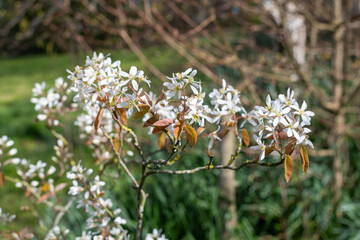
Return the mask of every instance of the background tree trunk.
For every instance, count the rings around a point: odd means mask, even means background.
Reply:
[[[220,175],[219,181],[220,195],[220,210],[223,215],[221,227],[222,227],[220,234],[220,239],[233,239],[231,235],[231,229],[235,228],[237,224],[237,218],[236,195],[236,186],[235,171],[221,170]],[[235,136],[234,132],[230,131],[221,141],[221,164],[226,165],[231,157],[231,156],[234,151],[234,142]],[[222,120],[227,121],[229,117],[227,117]]]

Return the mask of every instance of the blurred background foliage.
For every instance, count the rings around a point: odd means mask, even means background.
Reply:
[[[20,156],[35,161],[39,159],[49,162],[54,153],[52,148],[55,140],[43,125],[34,121],[36,114],[30,101],[32,88],[35,82],[45,81],[50,86],[58,76],[66,77],[66,70],[83,63],[85,56],[95,50],[111,54],[112,59],[121,59],[124,70],[133,65],[145,70],[156,87],[161,85],[161,73],[169,76],[172,72],[184,70],[188,67],[197,67],[206,92],[210,91],[222,77],[240,87],[249,78],[261,99],[265,99],[267,92],[273,97],[290,87],[297,91],[297,99],[305,99],[317,116],[311,128],[315,150],[310,153],[310,168],[307,174],[301,173],[300,159],[296,159],[295,172],[289,184],[285,183],[282,166],[274,169],[249,167],[236,172],[236,186],[237,226],[231,231],[235,239],[360,239],[360,191],[356,190],[360,180],[359,105],[360,97],[358,91],[360,61],[355,24],[359,13],[357,0],[341,2],[340,11],[344,25],[342,68],[341,85],[352,90],[344,91],[338,107],[328,107],[324,102],[336,99],[331,96],[338,84],[336,59],[340,56],[334,50],[339,48],[339,42],[335,37],[343,23],[334,23],[337,17],[338,1],[304,1],[304,6],[297,11],[306,16],[305,23],[307,27],[307,66],[302,70],[294,60],[286,38],[286,24],[277,23],[273,15],[265,11],[260,1],[183,1],[151,1],[67,0],[57,1],[35,0],[0,0],[0,131],[0,135],[6,135],[15,140]],[[150,195],[145,210],[144,232],[150,232],[153,227],[164,229],[168,239],[219,239],[222,221],[227,215],[219,210],[220,195],[218,185],[219,171],[210,171],[187,176],[174,176],[160,175],[152,177],[146,184],[145,189]],[[40,225],[29,211],[20,210],[31,203],[10,183],[0,190],[1,195],[0,208],[20,216],[16,222],[2,228],[18,229],[28,226],[41,236],[44,232],[41,225],[50,225],[53,215],[41,206],[29,206],[41,209],[46,217]],[[108,172],[108,183],[115,190],[109,193],[128,220],[130,231],[134,231],[136,225],[135,194],[126,177],[114,180]],[[71,141],[75,159],[82,159],[93,167],[90,152],[78,137],[78,131],[71,122],[74,116],[64,119],[67,124],[63,134]],[[204,143],[190,152],[178,163],[179,168],[190,168],[207,163]],[[84,218],[82,212],[72,211],[62,221],[63,225],[79,236]],[[242,88],[244,106],[250,106],[257,101],[253,92]],[[330,97],[319,100],[319,96],[315,96],[311,86],[318,88]],[[350,128],[340,134],[337,130],[339,115],[344,117],[343,127]],[[311,85],[302,79],[302,72],[309,72]],[[315,13],[315,6],[320,2],[321,13]],[[13,169],[8,168],[6,174],[16,174]],[[326,29],[322,24],[318,28],[315,23],[329,24]],[[244,153],[240,159],[245,159],[250,156]],[[340,168],[336,165],[336,161],[340,162]],[[317,42],[313,43],[315,33]],[[337,180],[340,173],[341,183]]]

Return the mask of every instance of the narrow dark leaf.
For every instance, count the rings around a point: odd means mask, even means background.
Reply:
[[[249,146],[250,144],[250,139],[248,134],[247,129],[243,129],[242,132],[244,142],[246,146]]]
[[[95,131],[97,131],[100,126],[102,121],[105,108],[101,108],[98,113],[96,118],[94,122]]]
[[[302,164],[302,168],[304,173],[306,173],[308,169],[309,165],[309,160],[306,148],[301,144],[300,151],[301,158]]]
[[[292,175],[293,171],[293,160],[291,156],[290,155],[286,155],[285,160],[284,168],[285,172],[285,176],[286,182],[290,182],[289,181]]]
[[[0,186],[3,187],[4,187],[5,183],[5,176],[3,172],[0,172]]]

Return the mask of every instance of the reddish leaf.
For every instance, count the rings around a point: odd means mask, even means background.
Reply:
[[[120,120],[122,124],[127,125],[127,117],[125,108],[118,108],[116,109],[120,117]]]
[[[192,126],[188,125],[186,125],[185,130],[187,137],[187,139],[190,145],[193,146],[196,144],[197,140],[197,134],[195,130]]]
[[[291,155],[292,154],[294,150],[296,145],[296,141],[292,141],[288,143],[285,148],[285,154]]]
[[[62,183],[58,184],[55,188],[55,192],[57,192],[61,190],[67,186],[67,184],[65,183]]]
[[[153,124],[154,127],[164,128],[174,123],[174,120],[170,118],[166,119],[163,119],[158,121],[154,123]]]
[[[152,105],[152,101],[149,95],[145,92],[144,91],[144,95],[145,95],[147,100],[150,105]]]
[[[159,149],[163,149],[165,147],[166,139],[166,134],[163,132],[159,134],[158,137],[158,145]]]
[[[249,146],[250,142],[250,139],[248,134],[247,129],[243,129],[242,132],[244,142],[246,146]]]
[[[5,176],[3,172],[0,172],[0,186],[3,187],[4,187],[5,183]]]
[[[39,204],[46,200],[54,194],[51,192],[49,192],[45,194],[40,197],[37,202]]]
[[[144,123],[143,127],[146,127],[153,126],[153,124],[159,120],[159,115],[157,114],[155,115],[149,119]]]
[[[285,176],[286,182],[290,182],[289,181],[292,175],[293,171],[293,160],[291,156],[290,155],[286,155],[285,160],[284,168],[285,172]]]
[[[139,104],[138,107],[140,110],[141,111],[137,111],[133,116],[134,121],[135,120],[142,117],[143,116],[149,111],[150,108],[151,107],[145,104]]]
[[[95,131],[97,131],[99,127],[101,124],[105,108],[101,108],[98,113],[96,118],[94,122]]]
[[[153,132],[152,130],[152,134],[157,134],[158,133],[164,129],[166,128],[164,127],[154,127]]]
[[[201,134],[205,129],[206,128],[200,127],[197,129],[197,135]]]
[[[184,120],[180,120],[176,122],[174,129],[174,135],[175,139],[178,139],[182,132],[182,131],[184,124]]]
[[[309,161],[307,152],[306,148],[302,145],[301,144],[300,151],[301,159],[303,172],[306,173],[308,169],[309,165]]]
[[[156,101],[155,105],[164,99],[166,96],[163,92],[158,98]]]

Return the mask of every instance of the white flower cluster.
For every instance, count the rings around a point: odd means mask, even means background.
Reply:
[[[67,95],[70,93],[67,82],[64,82],[63,78],[57,78],[55,81],[55,87],[46,90],[46,83],[44,82],[40,83],[36,83],[33,89],[32,88],[33,96],[30,101],[35,104],[35,110],[39,112],[36,118],[40,121],[45,121],[51,126],[59,126],[59,121],[55,114],[62,114],[63,112],[64,104],[67,99]]]
[[[202,92],[202,87],[200,81],[195,81],[194,77],[197,73],[197,71],[190,68],[185,71],[185,72],[173,74],[173,76],[167,78],[171,81],[163,84],[167,89],[165,93],[167,101],[172,102],[178,103],[177,107],[173,108],[173,116],[177,116],[178,113],[181,113],[182,117],[181,118],[189,121],[189,124],[197,123],[199,126],[203,127],[205,123],[205,120],[212,122],[212,118],[210,117],[211,111],[208,105],[204,105],[205,92]],[[191,92],[190,96],[186,96],[186,87],[190,85]]]
[[[53,227],[49,233],[49,234],[47,239],[52,240],[64,240],[68,239],[67,235],[70,233],[69,229],[65,229],[63,230],[58,226],[54,226],[56,227]]]
[[[205,120],[211,123],[218,123],[221,116],[229,114],[233,114],[242,111],[239,94],[232,86],[226,86],[225,80],[223,80],[223,88],[210,94],[212,104],[216,106],[213,110],[203,102],[206,94],[202,90],[201,82],[194,79],[197,71],[190,68],[183,72],[173,74],[172,77],[167,77],[169,81],[164,83],[164,98],[157,99],[154,93],[147,93],[139,86],[143,82],[147,83],[150,87],[151,81],[145,78],[143,71],[138,71],[136,67],[132,66],[129,72],[124,72],[120,66],[120,61],[113,62],[110,58],[103,55],[94,53],[92,58],[87,57],[86,63],[84,68],[77,66],[74,72],[68,71],[71,74],[67,77],[72,81],[72,90],[77,93],[73,101],[81,101],[85,103],[85,109],[95,105],[96,109],[107,106],[112,110],[116,108],[126,109],[127,118],[132,116],[135,111],[141,111],[140,104],[150,106],[149,114],[145,115],[145,120],[158,113],[162,119],[169,118],[174,119],[181,113],[181,119],[188,120],[190,124],[196,123],[200,126],[204,126]],[[90,119],[83,119],[82,122],[90,122]]]
[[[5,225],[15,219],[16,216],[15,215],[11,215],[8,213],[4,213],[3,214],[2,209],[0,206],[0,222]]]
[[[298,102],[294,98],[294,92],[289,88],[287,91],[287,95],[280,94],[277,99],[274,100],[268,95],[266,99],[266,106],[255,106],[253,110],[248,114],[252,117],[248,120],[254,126],[253,131],[259,133],[254,138],[258,145],[250,148],[255,149],[260,149],[260,160],[264,159],[265,155],[265,149],[283,140],[291,141],[293,143],[297,145],[301,144],[304,145],[308,145],[313,148],[313,144],[308,138],[308,133],[312,131],[305,126],[310,126],[311,122],[311,118],[315,114],[311,111],[307,111],[307,105],[304,100],[300,109]],[[272,139],[269,144],[265,144],[265,139]]]
[[[137,94],[143,90],[138,86],[142,82],[146,82],[150,87],[150,81],[146,79],[143,71],[138,71],[136,67],[132,66],[129,72],[122,71],[120,65],[120,61],[112,62],[111,58],[104,56],[101,52],[98,56],[95,52],[93,58],[87,57],[85,66],[84,68],[77,66],[74,72],[68,71],[71,74],[67,77],[72,81],[72,91],[76,92],[76,96],[74,97],[74,101],[80,101],[85,103],[85,107],[92,106],[105,106],[122,108],[129,106],[129,115],[131,115],[132,110],[137,104]]]
[[[67,174],[67,178],[72,180],[73,185],[70,188],[68,194],[75,196],[83,192],[82,199],[78,200],[77,208],[84,208],[85,210],[90,216],[87,220],[87,229],[92,230],[87,232],[83,232],[81,237],[75,239],[97,239],[118,240],[129,239],[127,231],[123,229],[123,225],[125,225],[127,221],[119,216],[121,210],[117,209],[112,212],[113,217],[108,213],[113,206],[111,199],[103,199],[104,192],[103,189],[106,183],[100,180],[99,176],[95,176],[93,180],[89,181],[90,176],[94,170],[84,168],[79,161],[77,165],[73,166],[71,170]]]
[[[153,229],[152,233],[148,233],[145,238],[145,240],[168,240],[165,235],[166,234],[162,234],[162,229]]]
[[[5,135],[0,138],[0,160],[5,160],[6,160],[3,164],[2,161],[0,161],[0,169],[3,165],[5,166],[10,163],[15,163],[19,161],[19,159],[17,158],[12,157],[17,154],[17,149],[11,146],[15,145],[14,144],[14,141],[10,139]]]
[[[223,78],[222,83],[222,88],[218,89],[213,89],[213,90],[209,95],[209,96],[211,100],[211,104],[215,106],[214,107],[213,111],[211,112],[214,117],[212,122],[215,123],[219,123],[222,116],[228,115],[232,115],[245,111],[241,104],[240,97],[240,93],[230,85],[227,85],[226,81]],[[230,119],[231,122],[234,119]]]
[[[35,164],[29,163],[26,159],[22,159],[13,164],[18,164],[17,173],[22,180],[16,183],[16,187],[20,188],[25,186],[27,190],[31,192],[40,194],[47,191],[51,191],[54,192],[55,190],[53,175],[54,175],[56,171],[56,167],[52,165],[46,169],[48,163],[42,162],[44,161],[38,160]],[[29,183],[29,185],[24,185],[24,182]]]

